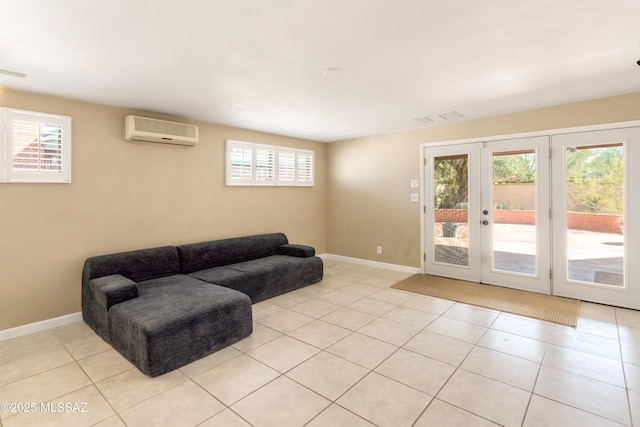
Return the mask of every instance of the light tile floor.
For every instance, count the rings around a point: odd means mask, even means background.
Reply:
[[[390,289],[390,285],[409,275],[405,273],[325,259],[325,279],[320,283],[254,305],[254,333],[239,343],[175,371],[155,378],[147,378],[80,322],[0,342],[0,401],[15,404],[0,407],[0,426],[28,426],[276,426],[280,427],[313,426],[544,426],[640,426],[640,312],[582,302],[577,329],[476,307]]]

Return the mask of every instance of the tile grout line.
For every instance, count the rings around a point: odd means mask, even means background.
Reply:
[[[535,379],[529,397],[522,419],[521,426],[524,426],[524,423],[527,418],[527,415],[533,399],[534,395],[539,396],[535,394],[536,388],[540,375],[546,355],[551,337],[551,333],[545,345],[545,350],[542,358],[539,364]]]
[[[603,419],[617,423],[618,422],[603,415],[584,409],[575,406],[543,395],[536,394],[535,389],[542,369],[544,365],[544,361],[546,357],[550,345],[555,345],[551,343],[551,338],[553,334],[552,333],[546,343],[544,356],[540,364],[540,367],[532,393],[532,398],[534,395],[544,399],[546,399],[557,403],[591,415]],[[570,371],[563,369],[550,366],[550,368],[583,378],[588,380],[597,382],[620,388],[623,388],[613,384]],[[627,397],[627,401],[629,418],[631,420],[630,406],[628,389],[626,386],[626,376],[625,378],[625,389]],[[559,347],[566,348],[583,353],[590,354],[590,353],[562,346],[557,346]],[[603,337],[585,332],[585,334],[603,338],[607,338],[608,337]],[[618,330],[617,317],[616,319],[616,330]],[[620,361],[622,365],[622,352]],[[619,346],[621,341],[618,339]]]
[[[614,307],[614,315],[616,322],[616,330],[618,339],[618,343],[620,352],[620,359],[622,368],[623,378],[625,386],[626,395],[627,401],[627,408],[632,427],[637,421],[634,423],[633,414],[631,403],[630,392],[631,391],[628,386],[627,378],[624,360],[623,353],[621,336],[620,335],[620,326],[618,316],[618,311]]]
[[[469,355],[477,345],[477,344],[484,336],[490,329],[490,326],[493,325],[499,316],[499,314],[491,323],[487,329],[468,352],[465,356],[455,368],[451,375],[447,379],[438,390],[429,405],[425,408],[423,412],[414,423],[414,425],[427,410],[429,406],[434,402],[432,401],[438,399],[438,400],[454,406],[466,412],[482,418],[486,419],[490,422],[494,422],[482,416],[474,413],[466,409],[438,398],[439,395],[446,386],[457,372],[462,369],[461,367],[464,362],[469,356]],[[454,307],[458,303],[456,302],[435,319],[434,321],[438,319]]]
[[[402,347],[391,344],[397,348],[390,354],[376,365],[376,366],[372,368],[364,367],[339,355],[336,355],[327,351],[327,349],[318,348],[320,352],[301,362],[295,366],[291,368],[285,372],[281,373],[279,377],[269,382],[268,384],[272,382],[281,377],[285,377],[290,380],[312,392],[317,395],[325,399],[331,403],[320,412],[307,422],[307,424],[317,417],[329,407],[334,404],[339,406],[344,409],[352,413],[360,418],[364,419],[359,415],[337,403],[338,400],[352,389],[371,373],[375,373],[391,380],[398,383],[406,386],[406,385],[392,378],[386,376],[375,371],[375,369],[381,365],[394,354],[398,352]],[[305,385],[300,383],[293,378],[286,375],[286,374],[319,354],[324,352],[338,358],[339,358],[350,363],[353,363],[364,368],[369,371],[364,375],[357,381],[349,387],[336,398],[332,400]],[[340,342],[356,333],[361,329],[378,319],[383,318],[381,315],[377,315],[375,318],[363,325],[357,330],[353,331],[353,330],[346,329],[350,331],[350,334],[337,341],[334,345]],[[308,324],[305,324],[295,329],[284,335],[294,339],[298,339],[289,335],[290,333],[302,328]],[[404,342],[403,345],[412,339],[425,328],[422,328]],[[239,401],[249,396],[267,385],[266,383],[265,385],[256,390],[244,397],[238,400]],[[386,344],[390,344],[385,341],[381,340],[377,338],[368,336],[370,338],[381,342]],[[416,389],[411,386],[407,386],[412,389],[425,393],[420,390]],[[268,342],[257,347],[256,348],[262,347],[264,345],[268,344]],[[313,345],[300,340],[299,341],[309,345]],[[358,301],[367,298],[366,296],[359,299]],[[264,363],[256,359],[253,359],[259,362],[264,364]],[[321,320],[323,317],[315,319],[316,320]],[[395,304],[398,308],[399,304]],[[372,313],[364,313],[369,315]],[[248,353],[247,356],[252,357]],[[264,365],[272,369],[274,369],[266,365]],[[357,308],[353,310],[358,311]],[[369,419],[365,421],[370,422]]]

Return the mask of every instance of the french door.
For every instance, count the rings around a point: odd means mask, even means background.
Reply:
[[[640,213],[640,191],[636,188],[640,180],[640,127],[565,133],[491,141],[432,146],[424,146],[424,178],[423,269],[425,273],[620,306],[640,309],[640,263],[630,259],[640,252],[640,233],[636,219]]]
[[[640,128],[626,128],[555,135],[552,140],[554,154],[552,167],[553,185],[553,288],[556,295],[620,306],[640,309],[640,267],[637,255],[640,248],[640,235],[637,226],[640,209],[640,191],[637,187],[640,182]]]
[[[427,247],[425,251],[425,273],[484,283],[500,285],[542,293],[550,293],[549,168],[549,137],[528,138],[425,148],[425,240]]]

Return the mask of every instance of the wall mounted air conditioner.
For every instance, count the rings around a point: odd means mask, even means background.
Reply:
[[[125,139],[129,141],[144,141],[180,145],[192,146],[198,143],[198,127],[193,125],[154,119],[131,115],[125,116]]]

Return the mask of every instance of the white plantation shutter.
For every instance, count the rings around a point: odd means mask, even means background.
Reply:
[[[271,146],[255,145],[254,149],[255,153],[255,180],[256,184],[269,184],[273,185],[275,178],[275,149]]]
[[[294,184],[296,176],[295,173],[295,150],[289,149],[280,148],[278,151],[278,183],[282,185],[289,183],[289,185]]]
[[[226,185],[233,186],[238,185],[242,186],[259,185],[271,186],[275,185],[284,186],[314,186],[314,152],[310,150],[302,150],[286,147],[258,144],[242,141],[226,140]]]
[[[228,185],[231,183],[235,185],[250,185],[252,181],[253,159],[253,144],[234,141],[227,141],[227,165],[226,170],[227,178],[226,180]]]
[[[70,182],[71,143],[71,119],[67,117],[14,110],[0,110],[5,126],[5,132],[0,138],[2,149],[2,174],[0,181],[13,182],[51,182],[66,183]]]
[[[297,153],[297,181],[298,185],[314,185],[314,176],[313,167],[314,151],[298,150]]]

